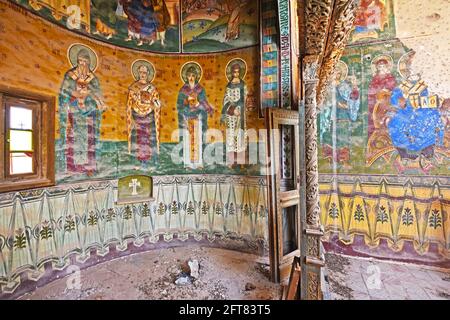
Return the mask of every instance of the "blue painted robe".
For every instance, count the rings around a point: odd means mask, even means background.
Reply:
[[[426,149],[443,143],[444,135],[444,126],[442,122],[440,113],[437,108],[424,108],[420,105],[423,98],[429,96],[428,88],[421,82],[403,82],[402,86],[394,89],[391,99],[391,103],[397,110],[388,125],[389,132],[393,145],[397,148],[413,154],[417,154]],[[400,105],[400,101],[403,98],[407,101],[403,109]]]

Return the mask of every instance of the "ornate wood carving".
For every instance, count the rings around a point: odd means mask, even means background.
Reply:
[[[335,3],[332,15],[332,19],[330,27],[327,41],[320,70],[319,83],[317,91],[317,102],[319,106],[323,102],[328,89],[337,63],[340,59],[344,50],[351,32],[355,18],[357,8],[359,4],[359,0],[335,0]]]
[[[308,56],[303,59],[304,71],[305,93],[305,149],[306,171],[306,221],[310,228],[319,228],[319,205],[318,172],[317,132],[317,114],[316,91],[318,80],[318,56]]]
[[[306,40],[306,54],[319,54],[323,51],[325,44],[329,23],[332,11],[332,6],[333,0],[310,0],[306,2],[305,11]]]
[[[310,300],[319,300],[320,296],[319,292],[320,290],[320,286],[319,276],[317,273],[313,272],[308,272],[307,279],[308,279],[307,292],[307,299]]]

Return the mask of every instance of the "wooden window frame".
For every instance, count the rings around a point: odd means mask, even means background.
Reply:
[[[23,90],[0,86],[0,192],[4,192],[17,191],[51,186],[55,185],[55,109],[55,97],[32,93]],[[33,173],[11,175],[10,170],[9,145],[8,141],[9,137],[9,110],[11,104],[27,108],[33,110],[33,122],[32,126],[33,134]]]

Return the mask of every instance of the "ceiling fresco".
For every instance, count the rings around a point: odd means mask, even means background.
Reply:
[[[252,46],[259,43],[258,29],[259,25],[259,14],[258,1],[248,0],[98,0],[63,0],[59,1],[51,0],[13,0],[18,4],[46,19],[76,32],[88,35],[99,40],[119,46],[152,52],[171,53],[193,53],[220,52]]]

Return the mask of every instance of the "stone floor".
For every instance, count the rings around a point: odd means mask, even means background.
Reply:
[[[155,250],[130,256],[98,265],[81,271],[75,272],[65,278],[59,279],[31,293],[23,295],[20,299],[44,300],[103,300],[117,299],[132,300],[138,299],[167,300],[181,300],[185,299],[202,300],[264,300],[279,299],[281,294],[279,285],[274,284],[269,281],[269,270],[267,266],[258,262],[258,257],[254,255],[221,249],[193,245],[193,246]],[[190,269],[186,262],[190,260],[197,260],[200,266],[198,279],[191,279],[190,283],[179,285],[174,283],[181,275],[190,274]]]
[[[336,300],[425,300],[450,300],[450,270],[446,270],[401,263],[388,262],[372,259],[356,258],[333,254],[327,254],[326,260],[328,273],[328,279],[330,290],[330,298]]]

